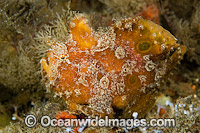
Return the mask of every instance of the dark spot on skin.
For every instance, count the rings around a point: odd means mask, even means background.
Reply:
[[[134,75],[130,77],[129,80],[130,84],[134,84],[136,81],[136,76]]]

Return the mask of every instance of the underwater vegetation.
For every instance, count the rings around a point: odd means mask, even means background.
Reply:
[[[199,8],[200,2],[196,0],[185,0],[181,1],[163,0],[118,0],[72,0],[68,1],[62,0],[23,0],[0,0],[0,90],[0,132],[64,132],[66,129],[55,127],[44,128],[39,124],[32,128],[28,128],[24,123],[25,116],[28,114],[34,114],[38,119],[45,115],[55,118],[60,114],[66,115],[66,112],[75,115],[93,116],[97,115],[103,117],[106,115],[113,118],[130,118],[133,112],[137,112],[140,118],[175,118],[177,127],[173,128],[163,127],[136,128],[129,130],[117,127],[115,128],[110,127],[96,128],[88,127],[84,129],[84,132],[183,132],[199,132],[200,122],[200,99],[200,85],[199,81],[200,77],[199,29],[200,25],[199,21],[200,12]]]
[[[188,49],[186,56],[190,62],[194,62],[198,64],[199,66],[200,62],[200,24],[199,26],[200,21],[199,17],[200,13],[200,5],[199,1],[195,0],[189,1],[186,0],[175,2],[171,0],[167,1],[163,1],[162,7],[163,14],[166,19],[174,34],[176,34],[176,37],[179,38],[179,42],[186,45]]]

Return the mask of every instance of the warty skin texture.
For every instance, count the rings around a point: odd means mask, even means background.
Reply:
[[[66,37],[66,42],[56,42],[52,43],[46,57],[41,59],[43,78],[47,87],[54,91],[57,95],[63,98],[68,104],[68,110],[71,112],[81,112],[88,116],[93,116],[97,115],[101,117],[107,115],[110,117],[118,117],[131,118],[133,112],[138,112],[139,117],[144,116],[154,105],[160,84],[169,71],[174,68],[177,63],[181,60],[186,50],[185,46],[181,46],[176,43],[176,39],[167,31],[160,26],[148,20],[145,20],[139,17],[123,19],[114,23],[111,27],[108,27],[106,31],[95,31],[91,28],[87,19],[84,15],[78,13],[71,22],[70,35]],[[120,111],[120,116],[115,116],[116,110]]]

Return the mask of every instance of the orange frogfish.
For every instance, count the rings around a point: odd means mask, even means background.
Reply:
[[[104,117],[106,115],[112,118],[130,118],[134,112],[137,112],[139,116],[144,116],[154,105],[161,81],[165,80],[167,73],[176,66],[176,65],[182,58],[186,50],[185,46],[176,43],[176,38],[160,26],[154,23],[149,20],[145,20],[141,17],[127,18],[117,21],[111,26],[103,30],[101,28],[97,31],[93,30],[90,26],[87,18],[83,14],[78,14],[70,21],[70,34],[66,38],[66,42],[56,42],[52,43],[50,48],[47,53],[47,57],[41,59],[42,73],[46,86],[66,101],[67,105],[67,109],[71,112],[79,112],[91,117],[96,116]]]

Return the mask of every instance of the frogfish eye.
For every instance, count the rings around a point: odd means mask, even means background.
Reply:
[[[148,42],[144,42],[137,44],[137,47],[136,47],[139,52],[144,53],[148,52],[151,48],[152,46],[152,44]]]

